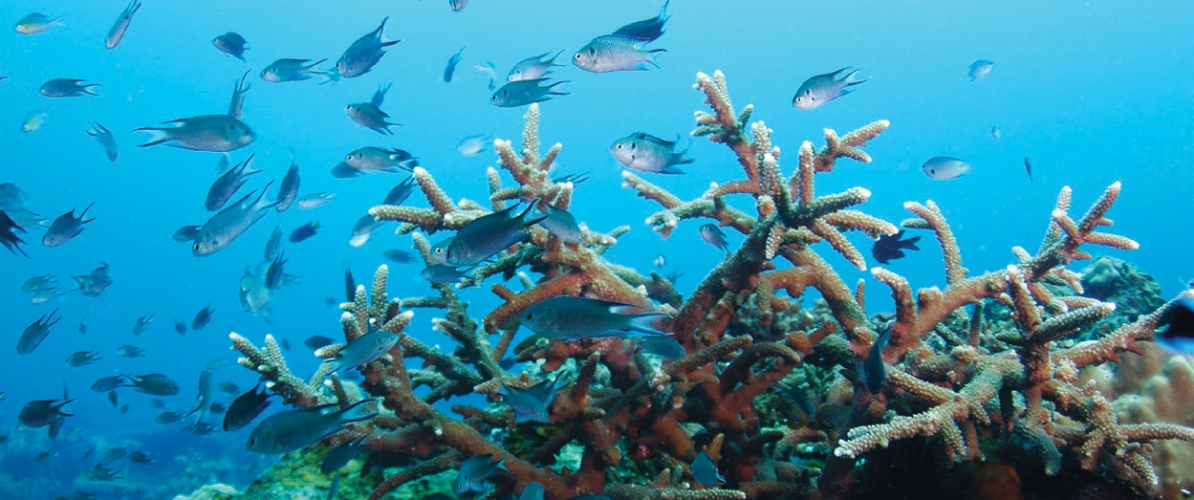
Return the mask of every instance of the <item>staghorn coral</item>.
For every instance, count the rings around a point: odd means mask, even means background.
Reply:
[[[664,277],[643,275],[604,259],[626,227],[601,234],[582,224],[581,242],[565,243],[540,227],[529,228],[530,237],[473,270],[459,285],[435,284],[436,296],[389,299],[386,266],[380,267],[369,290],[360,286],[341,318],[346,342],[377,328],[401,335],[388,354],[362,367],[364,394],[382,401],[383,413],[329,438],[329,446],[371,432],[362,471],[384,470],[368,499],[378,500],[412,482],[458,468],[464,458],[489,454],[506,465],[488,499],[519,493],[532,481],[541,484],[548,500],[598,492],[617,500],[738,500],[762,498],[847,498],[902,480],[885,448],[926,440],[918,459],[901,459],[902,471],[921,466],[927,475],[944,466],[992,458],[1009,463],[1006,484],[1021,488],[1021,478],[1035,466],[1044,477],[1070,473],[1147,488],[1154,482],[1153,441],[1194,438],[1194,430],[1174,423],[1120,422],[1110,398],[1079,378],[1079,371],[1111,363],[1149,342],[1166,305],[1081,343],[1072,340],[1116,311],[1115,304],[1084,296],[1080,277],[1062,266],[1089,257],[1085,244],[1134,249],[1135,241],[1095,230],[1111,224],[1106,216],[1120,190],[1114,183],[1079,221],[1068,216],[1071,192],[1064,188],[1037,254],[1014,247],[1015,264],[970,278],[947,220],[933,201],[904,205],[915,216],[900,225],[934,232],[944,252],[946,287],[913,291],[904,278],[886,269],[872,268],[872,276],[892,290],[895,312],[866,317],[863,282],[850,287],[817,251],[829,249],[863,270],[867,260],[844,233],[895,234],[897,226],[856,210],[871,194],[862,187],[818,196],[815,176],[833,172],[838,159],[871,162],[863,148],[890,125],[881,120],[843,135],[827,129],[823,148],[804,142],[797,151],[792,174],[784,175],[771,130],[762,122],[748,123],[753,106],[734,110],[723,74],[698,75],[696,87],[713,112],[697,112],[694,134],[731,149],[746,178],[712,186],[699,198],[687,202],[627,171],[623,186],[663,207],[645,222],[665,238],[687,219],[705,218],[746,235],[743,244],[683,298]],[[398,221],[428,265],[434,263],[428,235],[457,229],[518,199],[541,199],[566,210],[576,193],[574,184],[554,182],[548,175],[562,145],[540,152],[538,105],[528,107],[520,152],[507,140],[494,141],[499,163],[488,171],[488,203],[450,197],[425,169],[413,174],[431,208],[379,206],[369,210],[376,219]],[[584,296],[625,303],[671,315],[670,328],[687,355],[664,363],[641,355],[620,338],[529,342],[515,349],[516,360],[536,362],[520,375],[507,374],[499,364],[510,348],[523,309],[558,295]],[[291,374],[270,336],[262,350],[233,333],[233,347],[245,355],[240,364],[263,375],[291,406],[350,401],[349,392],[321,369],[308,383]],[[545,423],[518,423],[501,399],[501,386],[525,388],[552,379],[556,392]],[[457,292],[495,277],[518,278],[525,288],[517,292],[498,282],[490,287],[503,303],[484,314],[472,314]],[[880,353],[889,373],[882,390],[873,395],[855,369],[869,353],[880,328],[890,328],[890,342]],[[459,344],[449,353],[402,333],[412,319],[411,308],[437,312],[430,324]],[[727,482],[714,488],[698,484],[689,467],[699,451],[707,453]],[[485,408],[458,403],[449,415],[433,403],[468,394],[483,394],[494,404]],[[784,417],[804,410],[784,396],[795,389],[810,396],[816,418]],[[822,298],[812,310],[801,308],[801,299],[811,286]],[[753,201],[750,212],[730,205],[731,195]],[[334,344],[316,353],[327,359],[343,346]],[[987,484],[977,477],[956,484]]]

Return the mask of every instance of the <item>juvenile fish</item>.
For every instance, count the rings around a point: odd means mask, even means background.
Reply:
[[[116,349],[117,355],[121,357],[129,358],[144,357],[147,351],[131,345],[122,345]]]
[[[249,201],[256,193],[250,193],[234,204],[226,207],[211,218],[205,224],[194,231],[192,250],[194,256],[206,256],[225,248],[238,237],[245,232],[274,206],[273,202],[264,200],[265,194],[272,181],[257,196],[255,200]]]
[[[88,210],[95,204],[93,203],[86,208],[76,217],[73,209],[69,212],[62,215],[55,219],[44,235],[42,240],[44,245],[50,247],[55,247],[63,245],[79,235],[83,231],[86,224],[93,222],[96,218],[84,219]]]
[[[817,108],[833,100],[846,95],[854,91],[852,87],[865,82],[867,80],[860,80],[855,77],[859,70],[851,71],[841,78],[837,76],[852,68],[846,67],[833,72],[811,77],[804,81],[798,89],[793,99],[793,106],[798,109],[809,110]]]
[[[310,222],[295,229],[291,234],[288,240],[293,243],[299,243],[315,235],[320,227],[319,222]]]
[[[331,369],[331,373],[350,370],[374,361],[386,353],[396,345],[400,336],[396,334],[379,330],[375,330],[359,337],[350,342],[336,353],[336,357],[325,361]]]
[[[154,137],[138,147],[149,147],[162,144],[176,148],[195,151],[228,152],[247,146],[256,140],[254,132],[243,122],[231,115],[204,115],[173,120],[165,123],[172,125],[164,127],[140,127],[133,130],[148,132]]]
[[[450,83],[452,79],[457,66],[462,59],[462,54],[465,49],[463,46],[457,53],[450,57],[443,72],[443,81],[446,83]]]
[[[298,164],[292,160],[291,165],[283,179],[279,191],[278,198],[275,204],[275,208],[277,212],[281,212],[289,208],[296,200],[301,181]]]
[[[209,306],[197,312],[191,324],[191,329],[195,331],[201,330],[209,324],[214,311],[214,310]]]
[[[880,264],[888,264],[890,260],[904,258],[905,255],[902,250],[919,250],[916,244],[921,238],[918,236],[906,239],[902,239],[905,234],[905,230],[901,230],[894,235],[888,235],[880,234],[872,248],[872,255]]]
[[[701,238],[706,242],[725,252],[728,256],[730,253],[724,232],[715,224],[709,223],[700,226],[699,231]]]
[[[380,60],[384,54],[384,48],[398,44],[402,40],[385,40],[384,30],[388,17],[381,22],[378,28],[372,32],[362,36],[352,43],[341,56],[336,65],[336,69],[339,75],[345,78],[353,78],[358,77],[370,71]]]
[[[246,40],[240,34],[233,32],[228,32],[214,38],[212,42],[215,47],[220,51],[226,54],[245,62],[244,51],[248,49]]]
[[[298,199],[296,205],[301,209],[312,209],[320,207],[324,205],[328,202],[336,198],[336,193],[332,192],[319,192],[305,195]]]
[[[51,98],[61,98],[78,97],[86,95],[99,96],[92,89],[102,85],[93,83],[89,84],[85,84],[85,80],[81,79],[58,78],[47,81],[40,88],[40,92],[43,96]]]
[[[994,62],[987,60],[977,60],[968,67],[968,75],[971,82],[986,76],[993,70]]]
[[[635,332],[651,335],[662,336],[668,335],[654,327],[653,322],[669,316],[662,313],[623,314],[624,311],[637,308],[637,306],[582,297],[556,296],[537,303],[526,309],[521,315],[522,325],[534,332],[549,338],[568,340],[583,338],[595,338],[626,335]]]
[[[44,33],[56,27],[65,26],[61,21],[61,17],[52,17],[39,13],[29,13],[17,22],[14,29],[18,34],[28,35]]]
[[[388,84],[377,89],[369,102],[347,104],[346,113],[353,122],[360,126],[385,135],[392,135],[391,126],[400,126],[400,124],[389,122],[389,115],[380,109],[386,94],[393,84]]]
[[[105,39],[105,46],[109,49],[115,49],[122,41],[129,27],[136,12],[141,8],[141,4],[139,0],[132,0],[117,19],[109,31]]]
[[[48,115],[46,112],[39,110],[28,111],[22,121],[21,128],[22,133],[31,133],[41,128],[44,124]]]
[[[117,375],[99,379],[91,385],[91,390],[95,392],[108,392],[121,387],[126,387],[124,375]]]
[[[251,433],[247,442],[247,450],[263,454],[281,454],[301,449],[343,430],[350,423],[372,418],[379,413],[372,410],[373,399],[363,399],[343,409],[337,404],[331,404],[283,411],[270,416],[258,424]]]
[[[555,60],[562,54],[562,50],[550,58],[545,58],[550,52],[545,53],[527,58],[515,64],[507,75],[507,82],[526,80],[534,80],[542,78],[552,73],[551,67],[563,67],[563,64],[556,64]]]
[[[310,79],[312,75],[320,75],[323,73],[314,67],[326,61],[326,59],[321,59],[312,63],[310,59],[299,59],[283,58],[275,61],[262,70],[260,77],[267,82],[276,83],[299,81]]]
[[[930,158],[921,167],[921,171],[929,178],[933,180],[954,180],[968,173],[972,170],[972,166],[968,163],[956,158],[941,156]]]
[[[25,355],[30,353],[40,345],[50,333],[53,326],[60,321],[61,318],[55,318],[56,310],[47,315],[42,317],[24,329],[17,343],[17,353],[21,355]]]
[[[364,445],[365,440],[371,434],[366,434],[354,440],[350,440],[345,442],[328,452],[321,464],[321,473],[328,474],[338,471],[359,454]]]
[[[464,137],[459,143],[456,150],[463,156],[470,157],[485,151],[488,144],[492,144],[492,138],[485,134],[477,134],[479,135],[468,136]]]
[[[154,313],[150,315],[139,317],[135,322],[132,332],[134,336],[139,336],[145,333],[153,322]]]
[[[673,175],[685,173],[677,165],[694,163],[693,159],[687,156],[686,151],[675,152],[676,142],[665,140],[647,133],[636,132],[628,136],[617,140],[610,147],[610,152],[616,160],[628,169],[645,172]]]
[[[568,243],[579,243],[582,239],[582,232],[571,213],[563,209],[554,206],[540,199],[535,205],[536,209],[546,216],[539,224],[546,229],[552,234],[561,240]]]
[[[460,229],[447,246],[446,250],[440,253],[443,259],[441,263],[453,266],[470,266],[479,263],[520,242],[529,236],[525,230],[531,226],[544,220],[548,216],[534,210],[534,202],[516,216],[517,205],[473,220]]]
[[[504,465],[504,458],[495,463],[491,461],[492,455],[486,454],[471,457],[463,461],[460,465],[457,477],[454,482],[453,489],[456,495],[461,496],[485,491],[484,483],[487,479],[496,475],[500,472],[510,472]]]
[[[554,87],[570,81],[560,81],[542,87],[538,84],[548,81],[545,77],[540,79],[515,81],[507,83],[497,90],[491,97],[491,104],[500,107],[517,107],[550,100],[552,96],[564,96],[571,93],[554,91]]]
[[[481,65],[474,65],[475,70],[489,77],[487,88],[492,92],[496,87],[497,77],[496,70],[492,62],[487,61],[487,62]]]
[[[155,396],[170,396],[177,395],[180,391],[178,384],[166,376],[161,374],[147,374],[149,375],[137,376],[131,375],[126,377],[131,383],[130,387],[139,392]]]
[[[11,219],[7,213],[0,211],[0,244],[2,244],[13,253],[19,252],[28,258],[28,254],[19,246],[25,243],[15,232],[19,232],[24,233],[25,231],[22,226],[18,225]]]
[[[90,128],[85,132],[90,136],[96,139],[104,149],[106,155],[110,162],[115,162],[118,158],[118,146],[111,132],[101,124],[93,122]]]
[[[405,179],[398,184],[388,192],[384,199],[382,204],[387,205],[400,205],[404,203],[413,192],[416,182],[413,176]]]

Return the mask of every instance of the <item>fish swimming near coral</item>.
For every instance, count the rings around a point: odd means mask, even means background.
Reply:
[[[1169,351],[1189,355],[1194,355],[1194,291],[1186,290],[1177,299],[1162,318],[1158,326],[1164,326],[1164,330],[1158,332],[1157,342]]]
[[[929,179],[941,181],[953,180],[963,176],[972,170],[972,166],[968,163],[962,160],[956,158],[943,156],[938,156],[929,159],[921,166],[921,170]]]
[[[706,486],[716,487],[719,483],[724,483],[725,479],[721,475],[717,469],[716,464],[709,455],[702,451],[697,456],[692,463],[690,468],[693,478],[699,483]]]
[[[481,73],[489,78],[487,86],[488,90],[493,91],[496,87],[497,79],[498,79],[495,67],[492,62],[487,61],[486,63],[479,65],[475,65],[474,68],[476,71]]]
[[[540,200],[533,205],[546,216],[539,224],[546,229],[553,235],[565,242],[570,243],[579,243],[582,239],[582,232],[573,215],[568,211],[550,204],[543,200]]]
[[[476,266],[464,266],[460,267],[443,264],[434,264],[427,267],[421,272],[420,276],[429,282],[435,284],[454,284],[474,270]]]
[[[551,53],[548,52],[527,58],[515,64],[507,75],[507,82],[526,80],[534,80],[542,78],[552,73],[551,68],[556,67],[563,67],[563,65],[554,62],[563,52],[562,50],[553,56],[546,58]]]
[[[503,210],[477,218],[462,227],[446,246],[435,249],[432,256],[440,263],[458,267],[475,265],[520,242],[529,236],[524,230],[546,219],[547,215],[534,210],[536,200],[520,213],[515,214],[518,204]]]
[[[108,50],[114,49],[121,43],[127,32],[131,24],[134,15],[138,12],[142,5],[139,0],[130,0],[128,5],[113,24],[108,33],[105,39],[105,45]]]
[[[633,333],[662,336],[668,335],[653,326],[656,321],[667,318],[668,314],[658,313],[626,314],[625,311],[639,307],[631,305],[582,297],[564,296],[556,296],[537,303],[526,309],[520,317],[523,325],[535,333],[554,339],[569,340],[627,335]]]
[[[264,454],[282,454],[301,449],[343,430],[349,423],[369,419],[379,415],[372,408],[376,402],[371,399],[364,399],[345,408],[337,404],[301,408],[283,411],[270,416],[258,424],[250,434],[246,446],[249,451]]]
[[[529,422],[548,423],[549,419],[548,409],[553,403],[560,388],[558,384],[562,377],[558,375],[556,381],[546,380],[542,381],[528,388],[511,387],[503,383],[504,397],[504,402],[513,410],[518,421]]]
[[[411,171],[420,165],[410,152],[399,149],[388,150],[376,147],[363,147],[346,154],[345,161],[336,166],[332,172],[333,177],[340,178],[351,178],[374,172],[388,172]]]
[[[371,434],[365,434],[354,440],[347,441],[329,451],[321,463],[320,470],[322,474],[331,474],[341,469],[357,456],[365,445],[365,441]]]
[[[485,491],[484,481],[502,472],[508,472],[504,465],[504,458],[494,463],[490,454],[469,457],[460,464],[457,476],[453,484],[453,490],[457,496],[466,496]]]
[[[471,157],[485,151],[488,144],[492,143],[492,138],[486,134],[479,134],[463,137],[457,146],[457,152],[466,157]]]
[[[268,393],[266,389],[260,385],[239,396],[229,405],[222,422],[222,427],[225,432],[232,432],[245,427],[271,405],[269,399],[273,394]]]
[[[392,85],[388,84],[377,88],[369,102],[355,103],[346,105],[346,113],[353,122],[360,126],[385,135],[392,135],[391,127],[401,126],[400,124],[387,121],[390,116],[380,109],[386,94]]]
[[[641,353],[659,356],[666,360],[678,359],[685,356],[686,352],[682,345],[674,339],[670,337],[654,336],[640,338],[634,341],[634,347],[636,351]]]
[[[903,250],[920,250],[915,244],[921,240],[919,236],[906,239],[902,239],[906,231],[902,230],[893,235],[880,234],[872,247],[872,255],[880,264],[888,264],[891,260],[900,259],[905,257]]]
[[[729,245],[724,233],[716,224],[710,223],[700,225],[699,232],[701,239],[726,253],[727,259],[730,254]]]
[[[616,160],[628,169],[645,172],[673,175],[685,173],[676,166],[693,163],[693,159],[686,155],[686,151],[675,151],[676,142],[667,140],[642,132],[636,132],[628,136],[617,140],[610,147],[610,152]]]
[[[571,94],[566,92],[558,92],[554,90],[555,86],[570,82],[565,80],[552,83],[548,85],[539,85],[547,81],[546,77],[541,79],[512,81],[507,83],[493,93],[490,101],[493,105],[505,108],[518,107],[549,100],[554,96],[565,96]]]
[[[399,335],[389,332],[377,330],[361,336],[351,341],[337,352],[335,357],[326,361],[332,373],[349,370],[356,368],[376,360],[386,353],[396,345],[399,339]]]
[[[866,82],[855,77],[860,70],[854,70],[839,78],[838,76],[852,68],[846,67],[830,73],[810,77],[801,84],[793,98],[792,105],[798,109],[809,110],[818,108],[829,102],[853,92],[853,86]]]
[[[409,197],[413,192],[416,182],[413,176],[405,179],[390,190],[385,197],[382,204],[387,205],[402,205]]]
[[[360,37],[347,48],[335,65],[339,75],[345,78],[356,78],[369,72],[378,63],[385,53],[384,49],[397,44],[402,40],[386,40],[384,35],[385,25],[389,18],[387,16],[375,30]]]
[[[299,198],[296,202],[297,208],[306,210],[318,208],[326,204],[337,197],[336,192],[321,192],[317,193],[310,193]]]
[[[889,342],[891,333],[891,326],[889,325],[882,329],[869,350],[868,355],[863,364],[863,372],[867,388],[873,394],[878,394],[881,390],[887,379],[887,367],[882,356],[882,352],[887,346]]]
[[[644,71],[653,66],[658,67],[653,57],[667,49],[644,49],[644,45],[660,38],[664,32],[663,28],[671,16],[667,15],[666,10],[669,2],[665,1],[658,15],[650,19],[634,22],[621,27],[613,33],[596,37],[574,54],[572,62],[578,67],[589,72],[600,73],[620,71]]]

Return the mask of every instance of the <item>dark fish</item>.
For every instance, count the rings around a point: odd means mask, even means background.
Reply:
[[[52,458],[58,455],[58,452],[50,450],[52,451],[47,451],[39,453],[35,458],[35,463],[40,463]]]
[[[275,204],[275,208],[278,212],[282,212],[291,206],[296,199],[301,182],[298,164],[292,160],[291,166],[281,182],[279,190],[278,198]]]
[[[201,423],[203,422],[197,422],[192,425],[183,428],[183,431],[188,434],[195,436],[200,436],[212,434],[217,428],[217,426]]]
[[[615,35],[628,37],[647,42],[653,41],[661,37],[664,33],[664,29],[666,22],[671,18],[666,12],[670,0],[667,0],[661,7],[659,14],[655,17],[648,19],[628,24],[620,28],[613,33]]]
[[[468,458],[460,464],[458,474],[453,485],[453,489],[456,495],[463,496],[486,491],[483,482],[501,472],[510,472],[504,465],[504,458],[495,463],[491,461],[492,455],[486,454]]]
[[[98,351],[79,351],[72,354],[66,358],[66,365],[70,367],[80,367],[88,365],[102,359],[100,356]]]
[[[205,420],[213,402],[214,391],[213,374],[209,371],[205,370],[201,372],[199,383],[199,389],[196,407],[186,414],[187,416],[198,413],[198,417],[196,423],[201,423]]]
[[[517,204],[506,209],[474,219],[459,230],[444,250],[435,256],[440,263],[458,267],[477,264],[520,242],[529,236],[525,229],[544,220],[548,216],[534,211],[535,203],[531,203],[526,209],[516,215]]]
[[[274,290],[280,288],[283,283],[283,272],[285,263],[289,261],[285,257],[285,253],[283,250],[270,264],[266,272],[264,283],[267,289]]]
[[[209,324],[214,310],[209,306],[196,313],[196,314],[191,324],[191,329],[195,331],[201,330]]]
[[[98,379],[90,388],[95,392],[108,392],[121,387],[126,387],[124,375],[117,375]]]
[[[321,440],[344,429],[349,423],[369,419],[379,414],[372,410],[375,401],[371,399],[364,399],[342,409],[339,404],[333,404],[282,411],[267,418],[258,424],[251,433],[247,442],[247,450],[263,454],[280,454],[298,450]]]
[[[328,474],[338,471],[359,454],[364,444],[365,439],[371,434],[365,434],[354,440],[350,440],[345,442],[328,452],[321,464],[321,473]]]
[[[116,351],[118,356],[123,357],[130,358],[143,357],[147,351],[136,347],[131,345],[125,345],[118,347]]]
[[[977,60],[968,67],[968,76],[970,77],[970,81],[974,81],[978,79],[986,76],[992,71],[994,63],[988,60]]]
[[[811,417],[816,417],[816,411],[814,406],[804,389],[799,387],[782,383],[779,383],[774,386],[777,390],[777,394],[795,403],[800,410]]]
[[[156,423],[161,424],[168,424],[176,422],[181,420],[186,416],[179,412],[168,411],[160,414],[154,419]]]
[[[1023,157],[1023,162],[1025,169],[1029,182],[1032,182],[1032,166],[1028,156]]]
[[[691,470],[693,477],[697,482],[706,486],[716,487],[718,484],[726,482],[720,474],[715,463],[703,450],[691,464]]]
[[[139,336],[146,332],[149,326],[153,321],[154,314],[150,314],[150,315],[139,317],[135,322],[132,332],[134,336]]]
[[[450,58],[447,62],[443,74],[443,81],[446,83],[450,83],[452,79],[457,66],[462,59],[462,54],[465,49],[463,46],[459,51],[452,56]]]
[[[327,60],[321,59],[313,62],[309,59],[301,59],[283,58],[275,61],[264,68],[260,74],[260,77],[267,82],[276,83],[299,81],[310,79],[312,75],[322,75],[322,72],[314,68]]]
[[[179,318],[175,318],[173,322],[173,326],[176,332],[181,335],[185,335],[188,330],[187,324],[184,319]]]
[[[244,55],[244,51],[248,49],[246,40],[240,34],[233,32],[228,32],[214,38],[212,42],[217,49],[226,54],[245,62]]]
[[[273,395],[266,392],[264,386],[259,393],[258,386],[239,396],[229,405],[224,417],[222,427],[224,431],[229,432],[235,431],[245,427],[271,405],[269,398]]]
[[[894,235],[886,235],[880,234],[878,240],[876,240],[872,248],[872,255],[880,264],[887,264],[892,260],[903,258],[906,256],[902,250],[919,250],[916,244],[921,238],[918,236],[906,239],[902,239],[906,231],[901,230]]]
[[[129,4],[117,19],[109,31],[105,41],[105,46],[109,49],[115,49],[122,41],[132,21],[134,15],[141,7],[139,0],[131,0]]]
[[[275,229],[267,241],[264,252],[264,261],[272,261],[276,258],[278,249],[283,235],[281,228],[276,226]]]
[[[556,296],[537,303],[526,309],[521,315],[522,325],[534,332],[550,338],[566,340],[584,338],[619,336],[636,332],[648,335],[666,336],[667,334],[655,328],[653,322],[669,316],[662,313],[622,314],[625,310],[638,308],[637,306],[582,297]]]
[[[544,86],[538,85],[548,80],[544,78],[532,80],[524,80],[509,82],[494,92],[491,98],[491,104],[504,108],[525,106],[534,103],[550,100],[552,96],[565,96],[571,94],[566,92],[555,92],[554,87],[570,81],[560,81]]]
[[[79,97],[85,95],[96,96],[100,95],[93,92],[92,88],[102,86],[99,84],[85,84],[83,79],[77,79],[59,78],[48,81],[41,86],[40,92],[43,96],[53,98],[58,98]]]
[[[226,207],[216,214],[203,225],[192,231],[194,235],[192,247],[193,256],[205,256],[216,252],[228,246],[234,240],[245,232],[256,222],[266,215],[266,211],[273,207],[273,202],[265,201],[265,195],[273,181],[271,181],[254,200],[250,201],[257,192],[252,192],[233,204]]]
[[[229,395],[236,395],[241,393],[241,389],[233,382],[226,381],[218,384],[217,389],[222,392]]]
[[[549,423],[548,409],[555,400],[557,393],[557,388],[555,382],[548,380],[544,380],[529,388],[524,389],[516,387],[512,387],[502,384],[504,394],[504,401],[514,412],[517,420],[521,422],[530,421],[528,422]]]
[[[319,222],[310,222],[295,229],[289,236],[289,241],[293,243],[299,243],[315,235],[320,227]]]
[[[111,132],[101,124],[97,123],[92,123],[90,128],[85,132],[90,136],[96,139],[102,146],[109,161],[113,162],[117,161],[119,155],[118,146]]]
[[[413,176],[405,179],[389,191],[383,201],[383,205],[400,205],[406,201],[413,192],[416,182]]]
[[[19,246],[26,243],[15,233],[19,231],[24,234],[25,230],[14,222],[6,212],[0,210],[0,244],[2,244],[14,254],[18,252],[28,258],[28,254]]]
[[[31,353],[49,334],[52,327],[62,318],[55,318],[56,310],[47,315],[42,317],[24,329],[17,343],[17,353],[23,355]]]
[[[563,209],[554,206],[540,199],[534,206],[546,216],[539,224],[561,240],[570,243],[579,243],[582,238],[582,232],[571,213]]]
[[[108,400],[113,407],[118,407],[119,403],[117,394],[115,390],[111,390],[113,391],[109,391],[107,396]]]
[[[101,295],[104,290],[113,284],[113,281],[109,275],[109,265],[105,263],[100,263],[102,264],[87,275],[72,276],[76,283],[76,288],[82,295],[92,297],[97,297]]]
[[[126,458],[131,462],[140,465],[151,465],[154,463],[152,459],[144,453],[137,451],[132,451],[128,453]]]
[[[332,481],[329,488],[329,492],[327,500],[336,500],[337,498],[340,481],[340,476],[338,475],[333,477]]]
[[[123,447],[114,447],[107,450],[102,457],[100,461],[103,462],[111,462],[123,460],[127,456],[128,450]]]
[[[95,204],[93,203],[86,208],[76,217],[73,210],[58,217],[54,221],[43,236],[43,244],[50,247],[55,247],[63,245],[79,235],[83,231],[86,224],[93,222],[96,218],[84,219],[88,210]]]
[[[921,172],[931,179],[940,181],[956,179],[968,173],[972,170],[972,165],[962,160],[956,158],[941,156],[928,159],[921,167]]]
[[[854,78],[859,70],[851,71],[841,78],[837,76],[852,68],[846,67],[833,72],[811,77],[803,82],[793,98],[793,106],[798,109],[809,110],[820,107],[829,102],[854,91],[853,86],[867,81]]]
[[[355,297],[356,287],[350,268],[347,263],[345,263],[344,276],[346,295],[346,302],[353,302]]]
[[[336,353],[336,357],[325,361],[331,369],[330,373],[334,373],[353,369],[371,362],[375,361],[395,346],[399,339],[398,335],[390,332],[375,330],[354,339]]]
[[[1186,290],[1178,298],[1162,318],[1158,325],[1157,342],[1163,347],[1172,352],[1189,355],[1194,354],[1194,291]],[[1164,326],[1163,332],[1159,329]]]
[[[661,356],[665,360],[684,358],[686,352],[680,343],[670,337],[653,336],[651,337],[646,337],[636,340],[634,346],[636,350],[643,353]]]
[[[243,162],[238,164],[215,180],[210,187],[205,202],[205,206],[208,211],[216,211],[222,208],[248,180],[249,176],[263,172],[262,170],[255,170],[251,168],[255,155],[251,155]]]
[[[18,415],[18,420],[23,426],[31,428],[49,427],[49,439],[55,439],[64,423],[64,418],[74,416],[61,410],[64,406],[74,401],[70,399],[64,387],[62,400],[44,400],[32,401],[23,406]]]
[[[554,62],[562,53],[563,49],[555,55],[547,59],[549,52],[527,58],[515,64],[507,75],[507,82],[526,80],[534,80],[542,78],[552,73],[551,67],[563,67],[563,65]]]
[[[421,277],[430,282],[436,284],[451,284],[455,283],[472,271],[476,267],[459,267],[442,264],[434,264],[425,268],[421,273]]]
[[[391,249],[383,252],[382,254],[384,258],[392,262],[399,263],[408,263],[413,261],[415,257],[413,253],[407,251],[396,249]]]
[[[353,78],[358,77],[370,71],[380,60],[385,53],[383,49],[397,44],[402,40],[386,40],[384,36],[384,29],[388,18],[387,16],[374,31],[362,36],[352,43],[342,55],[336,64],[336,68],[339,75],[345,78]]]
[[[163,400],[158,398],[150,398],[148,403],[151,408],[160,409],[165,407],[167,403]]]
[[[686,151],[675,151],[676,142],[667,140],[641,132],[637,132],[617,140],[610,147],[610,152],[616,160],[626,168],[638,171],[672,175],[685,173],[676,166],[678,165],[693,163],[693,159],[687,156]]]
[[[706,242],[725,252],[728,256],[730,252],[724,233],[716,224],[708,223],[699,227],[699,233],[702,239]]]
[[[890,325],[881,331],[869,351],[863,367],[864,376],[868,390],[873,394],[878,394],[881,390],[887,378],[887,368],[882,357],[882,350],[886,348],[890,338]]]
[[[161,374],[150,374],[141,376],[131,375],[126,377],[131,383],[130,387],[139,392],[146,394],[157,396],[171,396],[179,394],[180,388],[178,384],[166,376]]]
[[[388,84],[377,89],[369,102],[355,103],[346,105],[346,113],[355,124],[385,135],[392,135],[390,128],[401,124],[389,122],[389,115],[380,109],[386,94],[392,85]]]
[[[124,478],[120,474],[123,470],[116,470],[107,468],[103,466],[103,461],[95,465],[83,473],[83,476],[93,481],[108,482]]]
[[[162,144],[184,150],[215,152],[230,152],[251,144],[256,138],[253,131],[237,117],[230,115],[202,115],[188,118],[177,119],[165,122],[171,126],[159,127],[140,127],[133,130],[147,132],[152,135],[149,141],[138,147],[149,147]]]
[[[215,414],[221,414],[219,415],[226,414],[227,408],[224,404],[217,402],[213,402],[210,407],[210,413]]]
[[[317,335],[306,338],[304,341],[305,346],[312,350],[316,350],[334,343],[334,339],[322,336]]]

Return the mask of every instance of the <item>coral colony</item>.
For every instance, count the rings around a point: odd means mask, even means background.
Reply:
[[[658,273],[646,276],[602,257],[628,227],[601,234],[583,226],[580,243],[567,243],[534,225],[528,239],[469,272],[458,286],[479,286],[489,277],[520,278],[522,292],[494,283],[491,290],[505,303],[477,318],[449,284],[436,284],[437,297],[387,299],[387,267],[378,268],[370,291],[358,286],[341,319],[346,342],[376,330],[399,335],[389,353],[361,367],[363,396],[377,400],[379,415],[334,434],[322,444],[332,448],[371,433],[364,447],[365,468],[389,469],[368,498],[377,500],[408,482],[456,469],[468,458],[488,455],[493,463],[489,499],[519,495],[531,484],[549,500],[596,494],[616,500],[693,500],[854,497],[870,484],[900,484],[902,474],[936,478],[975,467],[1015,468],[1041,492],[1063,483],[1049,478],[1081,478],[1081,484],[1147,492],[1159,482],[1152,456],[1158,440],[1194,440],[1194,428],[1164,423],[1121,423],[1095,380],[1081,383],[1080,371],[1119,361],[1121,352],[1140,353],[1172,303],[1139,314],[1114,329],[1079,339],[1096,323],[1116,313],[1116,304],[1083,295],[1081,275],[1062,266],[1089,258],[1092,245],[1134,250],[1137,242],[1103,231],[1121,186],[1113,183],[1078,220],[1070,217],[1071,189],[1062,189],[1038,251],[1012,248],[1015,261],[1003,269],[971,276],[942,211],[931,201],[904,204],[914,216],[897,226],[854,209],[871,195],[863,188],[817,195],[814,177],[832,172],[838,159],[871,162],[863,148],[890,125],[880,120],[842,136],[828,129],[821,149],[805,141],[796,152],[792,177],[781,172],[781,154],[764,122],[748,123],[753,106],[735,111],[722,73],[698,74],[696,86],[713,112],[697,112],[694,134],[725,145],[735,154],[746,178],[712,186],[702,197],[688,202],[626,171],[623,185],[664,208],[645,221],[664,238],[684,219],[706,219],[746,239],[684,299]],[[428,171],[417,167],[413,175],[432,208],[379,205],[369,212],[378,220],[400,222],[428,264],[436,264],[427,235],[455,229],[525,198],[568,209],[575,185],[555,182],[548,175],[561,144],[540,155],[539,108],[530,105],[519,155],[509,141],[494,141],[500,165],[518,184],[504,187],[498,169],[489,168],[490,199],[484,203],[449,197]],[[636,351],[633,340],[619,337],[526,341],[511,353],[517,361],[536,361],[522,375],[510,375],[501,366],[526,308],[555,296],[580,296],[627,304],[669,316],[658,325],[684,348],[683,357],[663,361]],[[817,251],[833,250],[862,271],[867,261],[842,232],[893,235],[901,228],[935,235],[944,253],[946,286],[912,290],[904,278],[885,268],[871,268],[872,275],[890,289],[895,311],[867,316],[862,281],[850,288]],[[290,373],[272,336],[261,350],[233,332],[242,365],[259,372],[290,407],[351,403],[362,398],[331,373],[328,363],[306,383]],[[450,353],[403,334],[416,309],[442,309],[433,326],[460,344]],[[515,417],[510,394],[548,380],[544,423]],[[487,408],[459,405],[447,415],[432,404],[476,392],[496,403]],[[729,194],[753,197],[754,214],[730,207]],[[811,286],[823,298],[814,309],[801,309],[800,299]],[[342,343],[317,350],[321,358],[334,358]]]

